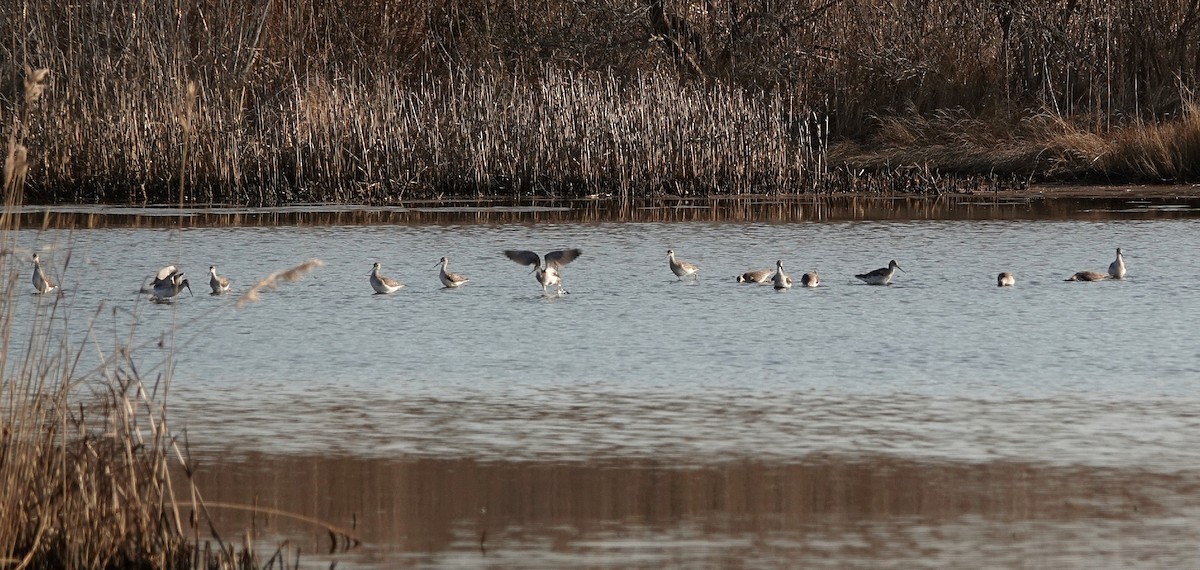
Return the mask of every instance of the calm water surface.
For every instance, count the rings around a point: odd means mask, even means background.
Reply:
[[[19,245],[40,252],[66,284],[63,302],[79,309],[68,328],[81,332],[94,313],[93,335],[104,349],[132,334],[151,362],[176,349],[170,399],[175,427],[187,429],[192,450],[209,465],[210,499],[247,504],[257,500],[357,529],[366,545],[331,557],[340,567],[445,566],[777,566],[805,559],[810,566],[933,567],[1197,566],[1200,556],[1192,529],[1200,525],[1200,346],[1195,340],[1200,312],[1200,220],[575,223],[24,231]],[[531,275],[499,253],[510,248],[545,251],[578,246],[585,254],[562,272],[569,295],[545,297]],[[197,294],[172,305],[155,305],[135,293],[143,279],[168,262],[187,270]],[[232,305],[254,280],[314,257],[327,265],[239,310]],[[777,258],[793,276],[817,269],[825,281],[815,290],[737,284],[735,274],[772,266]],[[1063,283],[1076,270],[1105,271],[1116,247],[1124,247],[1130,275],[1122,282]],[[892,258],[905,269],[888,288],[862,285],[852,275],[883,266]],[[392,296],[373,295],[366,276],[373,262],[409,286]],[[461,290],[441,290],[435,265],[442,255],[473,281]],[[700,280],[678,281],[667,268],[666,249],[702,267]],[[235,281],[232,296],[208,297],[206,270],[212,264]],[[996,288],[999,271],[1014,271],[1017,287]]]

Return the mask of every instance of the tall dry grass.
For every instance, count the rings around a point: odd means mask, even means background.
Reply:
[[[51,67],[51,79],[69,84],[38,108],[38,129],[29,133],[30,201],[176,203],[182,187],[185,201],[266,204],[301,201],[378,202],[414,197],[596,193],[792,192],[823,188],[848,189],[825,153],[825,140],[871,146],[883,118],[933,121],[949,108],[1001,125],[1044,114],[1103,135],[1131,125],[1163,125],[1178,119],[1200,71],[1200,5],[1189,0],[1134,2],[1035,0],[800,0],[707,2],[702,0],[512,0],[384,0],[338,5],[312,0],[128,3],[106,0],[77,4],[35,0],[0,5],[0,57],[11,73],[0,75],[0,107],[13,107],[14,79],[24,66]]]
[[[8,153],[3,172],[5,203],[0,220],[0,390],[0,567],[21,569],[80,568],[110,569],[289,568],[294,558],[281,548],[265,559],[257,553],[251,533],[239,544],[225,541],[211,523],[209,508],[251,508],[238,505],[206,505],[194,480],[195,466],[179,433],[170,423],[167,402],[173,374],[173,349],[158,361],[135,357],[144,346],[135,344],[132,332],[106,351],[91,331],[73,324],[78,309],[69,306],[58,290],[45,294],[31,294],[27,256],[19,243],[20,216],[13,213],[21,204],[27,178],[25,138],[36,131],[35,110],[45,90],[46,70],[26,68],[22,100],[6,133]],[[310,262],[268,278],[272,288],[279,279],[290,280],[320,264]],[[352,536],[325,525],[336,547],[355,544]],[[70,263],[69,253],[58,268],[47,262],[43,269],[53,274],[67,274]],[[176,464],[185,475],[182,480],[171,476]],[[101,305],[92,318],[100,317],[107,309]],[[84,350],[98,353],[85,359]]]

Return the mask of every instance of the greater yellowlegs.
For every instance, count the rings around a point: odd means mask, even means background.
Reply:
[[[49,293],[58,287],[45,274],[41,268],[39,255],[35,253],[32,257],[33,268],[32,283],[36,291],[41,294]]]
[[[894,274],[897,269],[904,271],[895,260],[890,260],[888,267],[874,270],[864,274],[858,274],[854,276],[870,285],[885,285],[889,284]]]
[[[800,281],[803,286],[808,287],[817,287],[820,282],[820,276],[816,271],[812,271],[803,274]]]
[[[774,289],[778,290],[791,288],[793,284],[792,278],[784,273],[782,262],[781,260],[777,260],[776,270],[772,278]]]
[[[669,264],[671,271],[680,279],[686,276],[694,276],[698,278],[698,272],[700,268],[694,264],[676,259],[674,251],[670,249],[667,252]]]
[[[1015,282],[1015,277],[1013,273],[1009,272],[1003,272],[998,274],[997,281],[997,287],[1009,287],[1014,286]]]
[[[439,273],[439,278],[445,288],[458,288],[470,281],[468,278],[458,274],[447,272],[448,262],[448,257],[442,257],[438,263],[442,266]]]
[[[549,252],[545,256],[544,266],[542,260],[535,252],[524,250],[504,250],[504,255],[514,262],[523,265],[533,265],[537,281],[542,285],[544,295],[550,286],[556,286],[560,294],[565,292],[562,285],[559,269],[563,267],[581,255],[581,249],[566,249]]]
[[[1126,274],[1126,268],[1123,256],[1122,248],[1116,248],[1116,259],[1108,266],[1108,273],[1111,278],[1115,279],[1122,280]]]
[[[387,294],[392,293],[405,286],[404,283],[380,274],[381,266],[380,262],[375,262],[369,276],[370,284],[377,294]]]
[[[178,295],[183,288],[187,288],[190,296],[192,294],[189,282],[184,276],[182,272],[174,271],[160,278],[159,277],[163,273],[160,271],[152,285],[151,293],[154,300],[164,301],[172,298]],[[169,267],[174,270],[174,265]]]
[[[1064,281],[1085,281],[1089,282],[1094,281],[1101,281],[1107,279],[1109,275],[1093,271],[1082,271],[1074,274]]]
[[[228,278],[218,275],[214,266],[210,266],[209,271],[210,275],[209,284],[212,290],[211,295],[220,295],[226,292],[230,289],[231,282]]]
[[[773,274],[773,270],[751,270],[740,275],[735,279],[740,283],[757,283],[762,284],[770,281]]]

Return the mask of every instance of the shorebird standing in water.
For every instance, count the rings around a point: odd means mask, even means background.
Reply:
[[[778,290],[791,288],[793,284],[792,278],[784,273],[784,272],[781,260],[777,260],[776,270],[772,278],[774,289]]]
[[[815,271],[803,273],[800,281],[803,286],[812,288],[818,286],[820,282],[820,275]]]
[[[214,266],[210,266],[209,270],[210,276],[209,283],[211,290],[211,295],[220,295],[226,292],[230,289],[231,282],[228,278],[218,275]]]
[[[897,269],[904,271],[895,260],[890,260],[888,267],[874,270],[864,274],[858,274],[854,276],[870,285],[885,285],[889,284],[894,274]]]
[[[187,288],[191,296],[192,294],[189,281],[184,277],[184,273],[176,271],[174,266],[168,266],[159,272],[152,284],[151,294],[153,300],[160,302],[166,302],[178,295],[183,288]],[[167,275],[163,273],[168,269],[172,270]]]
[[[1116,259],[1108,266],[1108,273],[1111,278],[1119,280],[1123,280],[1126,274],[1126,268],[1123,256],[1122,248],[1116,248]]]
[[[439,273],[439,278],[445,288],[457,288],[469,282],[468,278],[458,274],[447,272],[448,262],[448,257],[442,257],[438,263],[442,266]]]
[[[686,276],[693,276],[697,279],[700,267],[694,264],[676,259],[674,251],[670,249],[667,251],[669,264],[671,271],[680,279]]]
[[[380,262],[375,262],[369,277],[370,284],[377,294],[389,294],[394,292],[405,286],[404,283],[380,274],[381,266]]]
[[[526,250],[504,250],[504,255],[514,262],[523,265],[533,265],[536,278],[543,289],[545,295],[549,286],[556,286],[559,294],[567,293],[563,288],[559,270],[581,255],[581,250],[577,249],[555,250],[546,254],[544,266],[539,255],[534,252]]]
[[[1064,281],[1082,281],[1089,282],[1106,280],[1109,275],[1093,271],[1082,271],[1074,274]]]
[[[40,265],[40,260],[39,256],[36,252],[32,257],[33,268],[32,283],[36,291],[40,294],[48,293],[57,288],[57,285],[48,278],[43,271]]]
[[[773,274],[773,270],[751,270],[737,276],[736,281],[740,283],[758,283],[760,284],[769,282]]]
[[[1003,272],[998,275],[997,280],[997,287],[1009,287],[1014,286],[1015,282],[1015,276],[1010,272]]]

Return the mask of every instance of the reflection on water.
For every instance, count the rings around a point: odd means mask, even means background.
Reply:
[[[1190,189],[1180,189],[1180,194],[1134,199],[1117,196],[1046,199],[1034,196],[983,195],[930,197],[926,196],[821,196],[666,198],[622,202],[611,200],[537,200],[533,201],[459,200],[430,203],[412,202],[404,206],[302,205],[257,208],[219,207],[46,206],[26,206],[18,210],[23,226],[49,228],[274,226],[283,225],[329,225],[517,223],[678,222],[701,221],[776,222],[860,220],[907,220],[1154,219],[1200,216],[1200,201]]]
[[[1109,566],[1195,567],[1200,561],[1190,522],[1200,517],[1200,488],[1196,476],[1166,475],[1129,468],[1052,467],[1005,461],[978,463],[912,461],[888,456],[810,456],[782,463],[747,460],[695,466],[616,460],[569,463],[429,459],[410,461],[377,458],[250,454],[243,459],[210,462],[199,477],[207,501],[277,508],[316,518],[359,535],[362,547],[328,556],[329,535],[278,516],[252,526],[249,513],[218,510],[222,527],[260,529],[267,545],[286,537],[312,561],[336,561],[339,568],[417,566],[554,568],[581,565],[594,568],[661,567],[1013,567],[1075,568]]]

